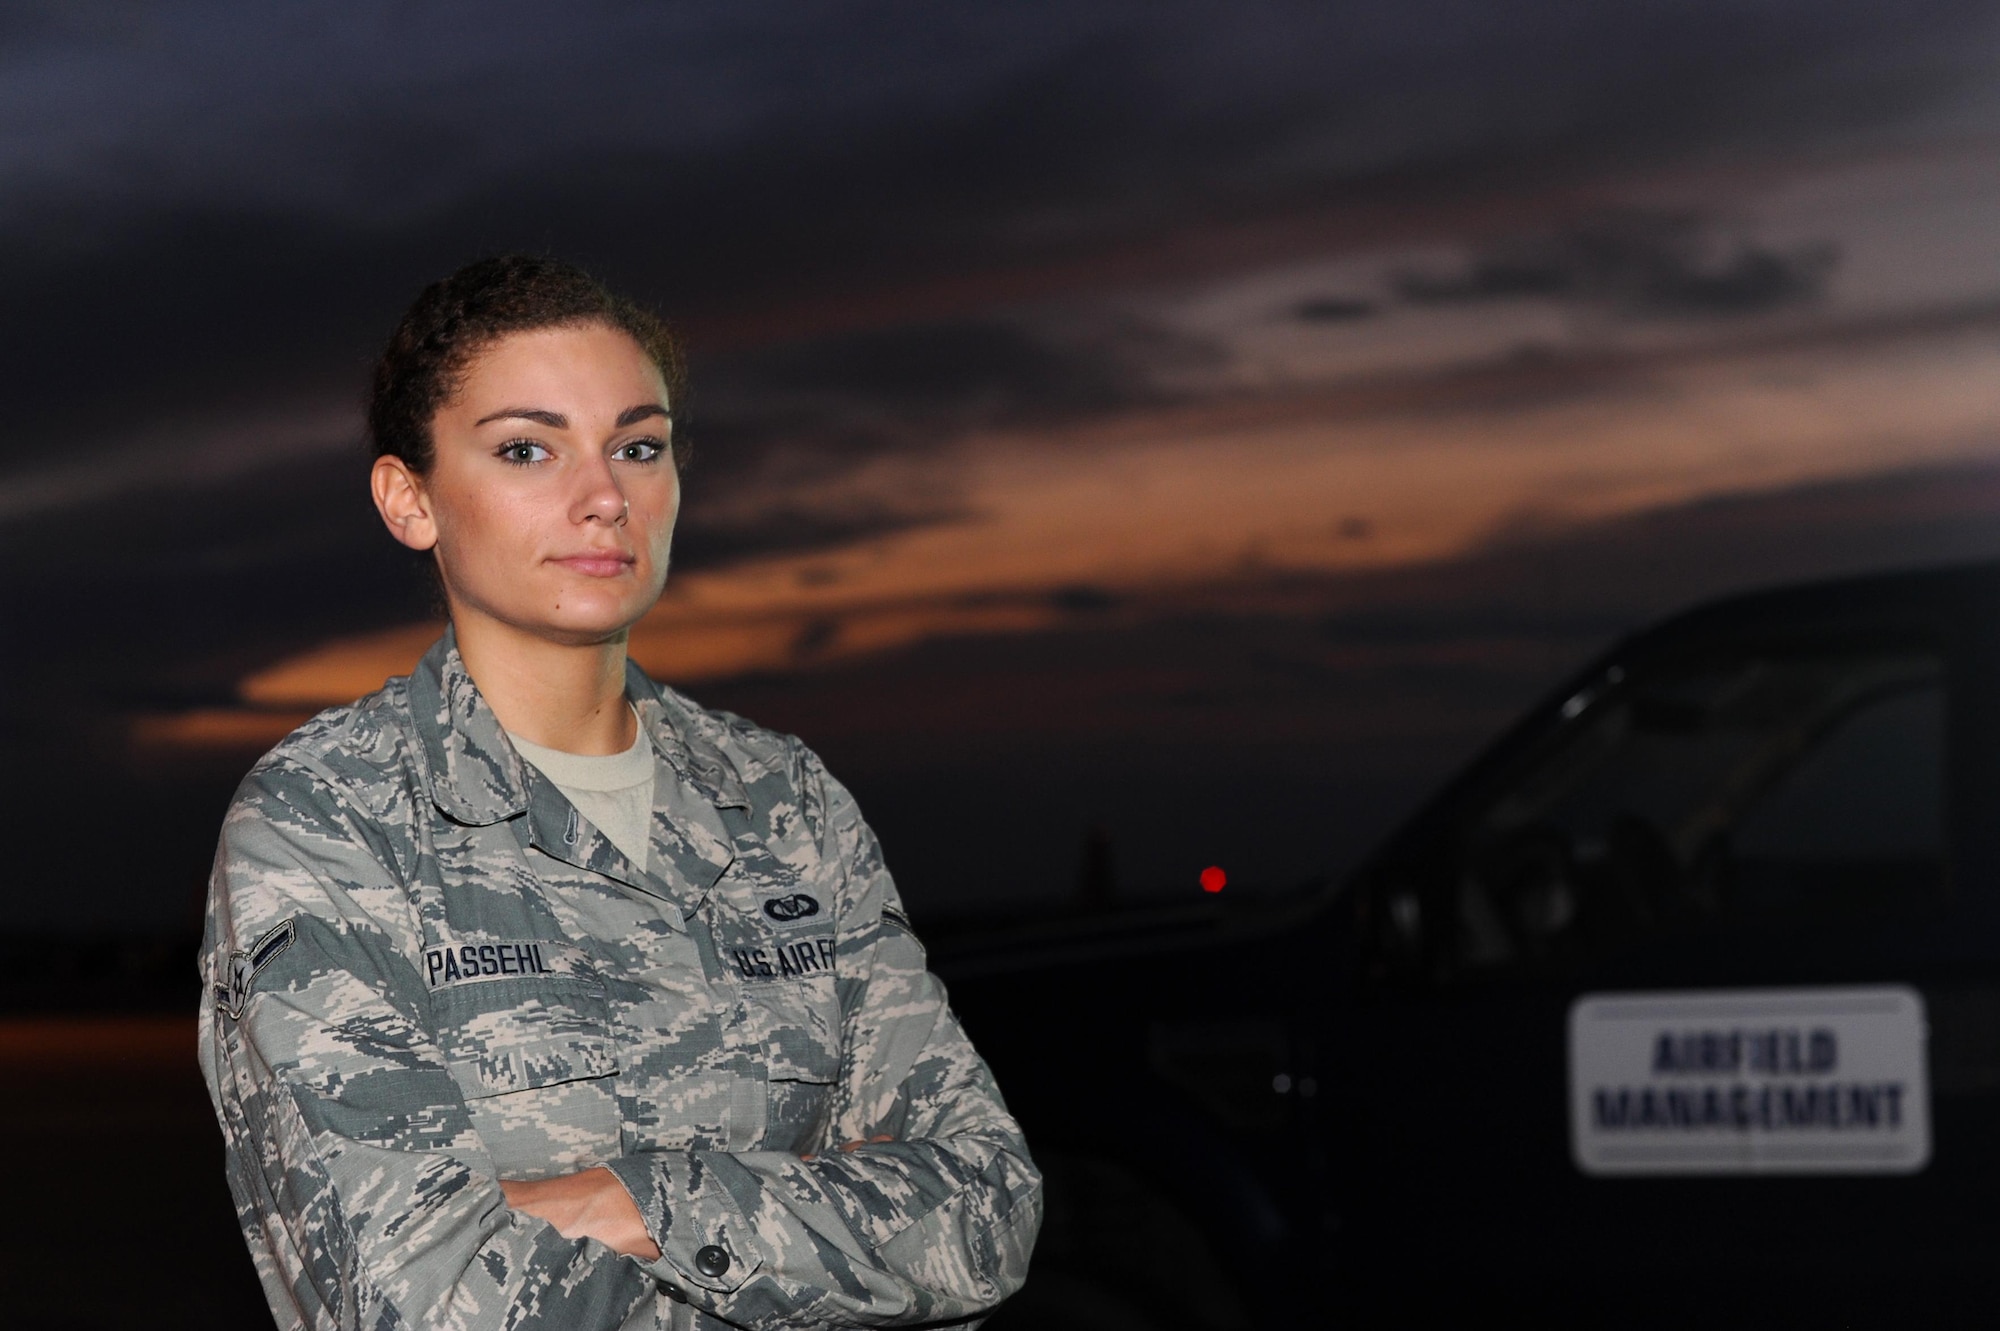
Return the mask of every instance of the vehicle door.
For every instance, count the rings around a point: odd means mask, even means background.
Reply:
[[[1980,662],[1949,625],[1909,622],[1883,627],[1777,625],[1653,642],[1605,669],[1520,738],[1505,759],[1424,824],[1424,845],[1408,848],[1356,900],[1375,983],[1323,1043],[1340,1051],[1349,1097],[1327,1120],[1356,1153],[1350,1184],[1386,1246],[1378,1270],[1418,1253],[1501,1288],[1608,1292],[1673,1266],[1723,1282],[1760,1273],[1935,1269],[1995,1237],[1975,1200],[1993,1185],[2000,1022],[1990,870],[1979,834],[1991,744]],[[1877,1168],[1850,1156],[1784,1172],[1766,1149],[1749,1167],[1713,1158],[1684,1169],[1608,1170],[1579,1156],[1571,1082],[1571,1019],[1590,996],[1757,994],[1821,995],[1909,989],[1920,1006],[1884,1037],[1911,1056],[1924,1084],[1896,1109],[1928,1114],[1928,1155]],[[1620,1038],[1833,1038],[1825,1022],[1768,1018],[1705,1021],[1669,1014]],[[1714,1146],[1756,1134],[1714,1123],[1675,1139]],[[1833,1084],[1805,1044],[1796,1086]]]

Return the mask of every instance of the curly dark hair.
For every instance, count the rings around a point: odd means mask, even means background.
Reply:
[[[509,334],[563,326],[599,323],[628,333],[658,366],[677,412],[682,404],[685,377],[678,343],[656,314],[609,290],[579,267],[556,258],[507,253],[474,261],[424,289],[399,322],[375,369],[367,423],[374,456],[396,456],[421,476],[429,473],[434,461],[433,418],[461,388],[468,370],[478,353]],[[681,431],[671,437],[675,467],[685,466],[689,454]]]

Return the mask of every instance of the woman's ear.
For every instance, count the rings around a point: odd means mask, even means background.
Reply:
[[[385,455],[376,459],[371,472],[371,491],[375,506],[392,535],[405,546],[418,551],[430,550],[437,543],[438,535],[428,496],[421,480],[401,458]]]

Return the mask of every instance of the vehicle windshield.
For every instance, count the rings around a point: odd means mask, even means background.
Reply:
[[[1739,657],[1660,668],[1619,679],[1533,754],[1471,822],[1458,902],[1460,959],[1474,964],[1502,961],[1573,935],[1628,931],[1686,919],[1778,909],[1835,910],[1920,898],[1942,887],[1944,694],[1940,660],[1925,652],[1876,651]]]

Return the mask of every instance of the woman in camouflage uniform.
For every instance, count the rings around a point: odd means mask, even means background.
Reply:
[[[452,624],[412,675],[309,721],[256,765],[230,808],[216,861],[205,944],[201,1048],[245,1236],[280,1325],[310,1327],[802,1327],[972,1323],[1020,1283],[1039,1218],[1039,1177],[987,1071],[950,1014],[854,800],[802,744],[657,686],[626,659],[627,632],[661,594],[680,495],[671,345],[655,320],[564,263],[513,256],[474,264],[426,290],[401,322],[378,369],[370,415],[376,507],[398,541],[433,553]]]

